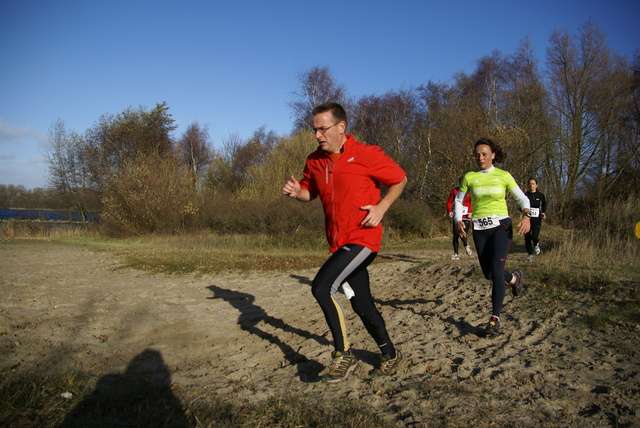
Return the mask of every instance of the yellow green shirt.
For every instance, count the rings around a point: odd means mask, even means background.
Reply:
[[[472,211],[473,218],[480,218],[492,215],[508,216],[508,210],[506,202],[506,191],[512,191],[519,186],[509,172],[495,167],[490,172],[486,173],[479,169],[474,170],[465,174],[460,185],[460,191],[466,192],[470,192],[472,200],[473,212]]]

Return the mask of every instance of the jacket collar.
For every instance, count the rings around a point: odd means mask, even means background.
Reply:
[[[342,151],[341,156],[343,156],[346,154],[351,152],[356,141],[354,136],[351,134],[346,134],[347,139],[343,145],[342,147]],[[325,157],[330,157],[330,155],[319,148],[318,147],[317,151],[322,153]]]

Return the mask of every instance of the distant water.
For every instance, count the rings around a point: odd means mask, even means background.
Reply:
[[[68,222],[82,222],[82,217],[80,212],[74,211],[39,210],[19,209],[0,209],[0,221],[5,221],[10,219],[21,220],[36,220],[67,223]],[[99,217],[99,213],[91,212],[93,213],[87,213],[87,221],[98,221]]]

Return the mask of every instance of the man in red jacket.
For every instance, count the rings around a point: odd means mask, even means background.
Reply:
[[[358,314],[367,330],[381,350],[380,366],[374,370],[374,374],[384,375],[393,373],[402,359],[400,351],[392,344],[383,319],[376,307],[371,292],[367,267],[376,257],[381,245],[383,231],[381,221],[385,213],[400,195],[407,183],[405,171],[377,146],[369,146],[356,141],[352,135],[346,134],[347,116],[341,105],[334,103],[325,103],[312,110],[314,131],[319,148],[308,156],[302,178],[299,182],[292,176],[285,184],[282,190],[284,194],[305,202],[320,197],[324,211],[326,233],[332,255],[319,270],[312,284],[312,292],[322,309],[334,339],[335,350],[332,354],[333,362],[323,380],[332,383],[346,379],[357,363],[347,338],[344,311],[335,294],[341,286],[350,300],[353,310]],[[387,186],[388,190],[384,198],[380,199],[380,184]]]

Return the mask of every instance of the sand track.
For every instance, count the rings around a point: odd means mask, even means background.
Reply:
[[[26,371],[35,368],[80,368],[97,374],[124,373],[132,361],[150,349],[160,356],[174,384],[205,388],[222,397],[251,401],[292,393],[308,393],[362,400],[401,426],[446,425],[447,420],[471,424],[509,426],[640,426],[640,370],[638,333],[627,330],[595,331],[576,321],[576,309],[559,307],[540,312],[535,287],[524,297],[506,296],[502,319],[504,335],[490,340],[479,334],[489,315],[490,285],[474,273],[475,257],[450,262],[444,252],[426,251],[409,254],[381,254],[384,263],[376,263],[370,268],[374,294],[394,340],[406,357],[399,373],[379,380],[368,375],[377,361],[377,349],[348,304],[348,327],[359,366],[347,381],[332,386],[318,382],[318,374],[330,360],[330,334],[309,289],[315,271],[228,273],[200,276],[164,276],[117,268],[120,262],[114,256],[65,245],[0,244],[0,285],[4,301],[0,309],[0,368]],[[408,270],[428,260],[431,264],[415,273]],[[586,295],[582,304],[590,304]]]

